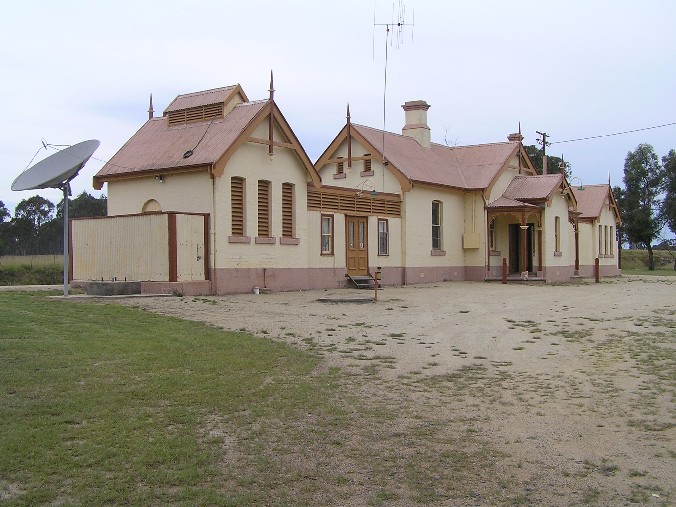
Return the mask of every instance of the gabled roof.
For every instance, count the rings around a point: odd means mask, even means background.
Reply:
[[[266,101],[238,104],[226,117],[210,121],[168,127],[166,118],[160,117],[148,120],[101,169],[95,176],[95,182],[102,182],[112,178],[162,170],[213,165],[229,146],[233,144],[242,132],[265,107]],[[192,149],[193,154],[186,159],[183,154]]]
[[[169,105],[164,111],[164,115],[170,112],[195,107],[218,103],[226,103],[235,93],[239,92],[245,102],[249,101],[248,100],[241,86],[239,84],[229,86],[191,93],[178,95]]]
[[[191,123],[169,126],[166,117],[154,118],[147,121],[102,168],[94,177],[94,187],[100,189],[105,182],[113,179],[147,175],[160,172],[198,170],[210,169],[218,177],[233,152],[249,139],[251,132],[267,117],[271,114],[278,125],[290,141],[289,143],[278,143],[295,150],[301,162],[310,174],[313,181],[320,184],[320,178],[306,153],[275,103],[268,100],[238,103],[225,117]],[[217,101],[221,100],[220,92],[211,97]],[[193,153],[185,157],[189,151]]]
[[[600,184],[598,185],[586,185],[578,187],[571,187],[578,203],[577,209],[580,214],[580,219],[585,219],[589,220],[598,218],[601,214],[602,208],[608,197],[617,217],[619,220],[619,211],[610,187],[608,184]]]
[[[554,191],[561,187],[563,180],[563,175],[559,174],[546,174],[548,175],[528,176],[517,176],[512,180],[507,188],[503,193],[504,197],[517,200],[548,200]]]
[[[375,153],[383,154],[383,141],[385,157],[390,168],[404,185],[406,191],[415,183],[437,185],[461,189],[481,190],[488,187],[501,170],[520,149],[519,143],[514,141],[480,145],[451,147],[432,143],[430,148],[424,148],[413,138],[351,123],[351,135]],[[347,127],[344,128],[317,161],[316,167],[321,168],[327,161],[338,146],[347,137]],[[524,151],[524,160],[529,160]]]
[[[539,207],[533,204],[527,203],[502,196],[485,206],[488,209],[512,209],[535,208]]]

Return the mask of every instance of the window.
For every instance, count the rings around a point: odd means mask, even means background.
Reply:
[[[362,174],[362,176],[372,175],[372,165],[371,154],[369,153],[365,153],[367,154],[364,154],[365,159],[364,160],[364,164]]]
[[[561,235],[560,228],[560,217],[556,215],[555,220],[555,252],[560,252],[561,250],[561,243],[560,239]]]
[[[282,183],[282,237],[289,238],[294,238],[294,185],[291,183]]]
[[[269,181],[259,180],[258,183],[258,237],[271,237],[271,202],[270,187],[271,185]]]
[[[609,236],[609,252],[611,256],[614,255],[614,244],[615,240],[614,231],[614,227],[610,225]]]
[[[231,177],[231,218],[232,236],[245,236],[245,218],[244,213],[245,191],[245,179],[240,177]]]
[[[490,222],[489,227],[489,248],[492,252],[496,250],[496,220],[494,219]]]
[[[607,255],[608,255],[608,226],[604,226],[604,254]]]
[[[388,219],[378,219],[378,255],[383,256],[389,255],[389,234]]]
[[[155,199],[151,199],[147,201],[143,205],[142,209],[142,213],[158,212],[162,212],[160,203],[156,200]]]
[[[598,229],[598,255],[599,257],[602,255],[602,251],[603,231],[603,226],[599,224]]]
[[[442,250],[442,219],[443,207],[442,202],[438,201],[432,201],[432,250]]]
[[[333,238],[334,228],[333,215],[321,215],[321,255],[333,255]]]
[[[341,160],[345,157],[336,157],[342,161],[340,161],[337,163],[337,167],[336,174],[343,174],[344,172],[344,162]]]

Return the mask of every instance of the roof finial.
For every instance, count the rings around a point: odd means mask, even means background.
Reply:
[[[153,119],[154,115],[153,103],[152,98],[152,92],[150,95],[149,108],[148,112],[149,116],[149,120]]]
[[[273,102],[274,96],[273,75],[273,73],[272,68],[271,70],[270,86],[269,93],[270,93],[269,100]]]
[[[348,172],[350,168],[351,170],[352,165],[351,142],[351,119],[350,115],[349,102],[347,104],[347,138],[348,160]]]
[[[521,129],[520,120],[518,123],[518,128],[519,140],[520,144],[523,138],[521,131]]]

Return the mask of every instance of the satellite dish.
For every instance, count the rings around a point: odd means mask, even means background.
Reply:
[[[73,179],[86,163],[101,143],[97,140],[88,140],[66,148],[50,156],[27,169],[16,178],[12,184],[11,189],[17,191],[50,188],[62,188],[64,205],[63,216],[63,223],[64,267],[63,271],[64,281],[64,296],[68,296],[69,270],[69,258],[68,197],[70,193],[70,187],[69,182]]]
[[[16,178],[11,186],[12,191],[17,191],[50,188],[59,188],[62,183],[71,181],[82,168],[100,145],[99,140],[88,140],[66,148],[50,156],[27,169]]]

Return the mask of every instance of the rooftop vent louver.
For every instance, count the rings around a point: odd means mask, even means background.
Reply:
[[[168,113],[168,124],[171,126],[188,123],[205,121],[224,116],[224,103],[217,103],[215,104],[209,104],[181,110],[172,111]]]

